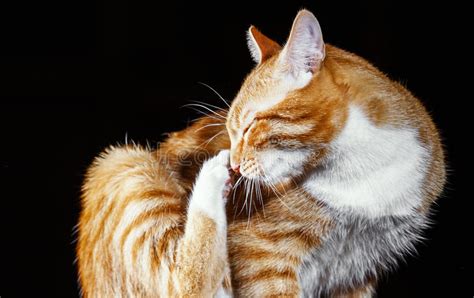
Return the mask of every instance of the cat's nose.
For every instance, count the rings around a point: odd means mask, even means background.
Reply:
[[[240,165],[238,164],[236,165],[232,165],[232,169],[235,173],[240,174]]]

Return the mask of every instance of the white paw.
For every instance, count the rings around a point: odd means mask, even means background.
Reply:
[[[193,192],[189,206],[190,210],[194,209],[198,209],[204,212],[212,218],[219,222],[223,220],[225,224],[225,206],[226,198],[231,189],[229,170],[228,171],[229,157],[229,150],[222,150],[219,154],[208,160],[204,163],[194,185]]]

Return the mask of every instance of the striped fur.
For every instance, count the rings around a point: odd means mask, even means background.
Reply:
[[[404,87],[390,80],[362,58],[323,43],[319,25],[311,12],[301,11],[296,18],[287,44],[282,48],[253,27],[249,31],[248,42],[257,65],[244,82],[229,111],[222,111],[201,119],[182,131],[173,133],[155,150],[135,146],[111,147],[99,156],[89,169],[84,183],[77,252],[81,285],[84,297],[281,297],[372,297],[379,273],[394,267],[404,254],[412,251],[428,221],[430,207],[442,190],[445,178],[443,153],[437,130],[425,109]],[[240,172],[229,175],[229,166]]]

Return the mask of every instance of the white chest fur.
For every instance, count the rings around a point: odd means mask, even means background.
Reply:
[[[429,150],[421,145],[417,139],[417,132],[411,128],[378,127],[371,123],[360,108],[352,106],[345,126],[339,135],[330,146],[331,152],[324,164],[309,175],[304,184],[305,188],[317,198],[339,211],[350,211],[371,218],[389,215],[411,215],[420,204],[422,199],[421,189],[429,158]]]

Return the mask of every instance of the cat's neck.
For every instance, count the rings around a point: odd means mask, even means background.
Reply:
[[[352,104],[349,109],[349,114],[344,127],[340,133],[330,145],[330,150],[321,165],[311,171],[303,183],[304,188],[317,199],[322,201],[334,208],[346,212],[353,212],[369,217],[377,217],[391,215],[397,215],[401,216],[413,214],[422,202],[422,184],[425,176],[427,160],[430,153],[417,141],[417,134],[415,130],[406,128],[382,127],[374,125],[361,108]]]

